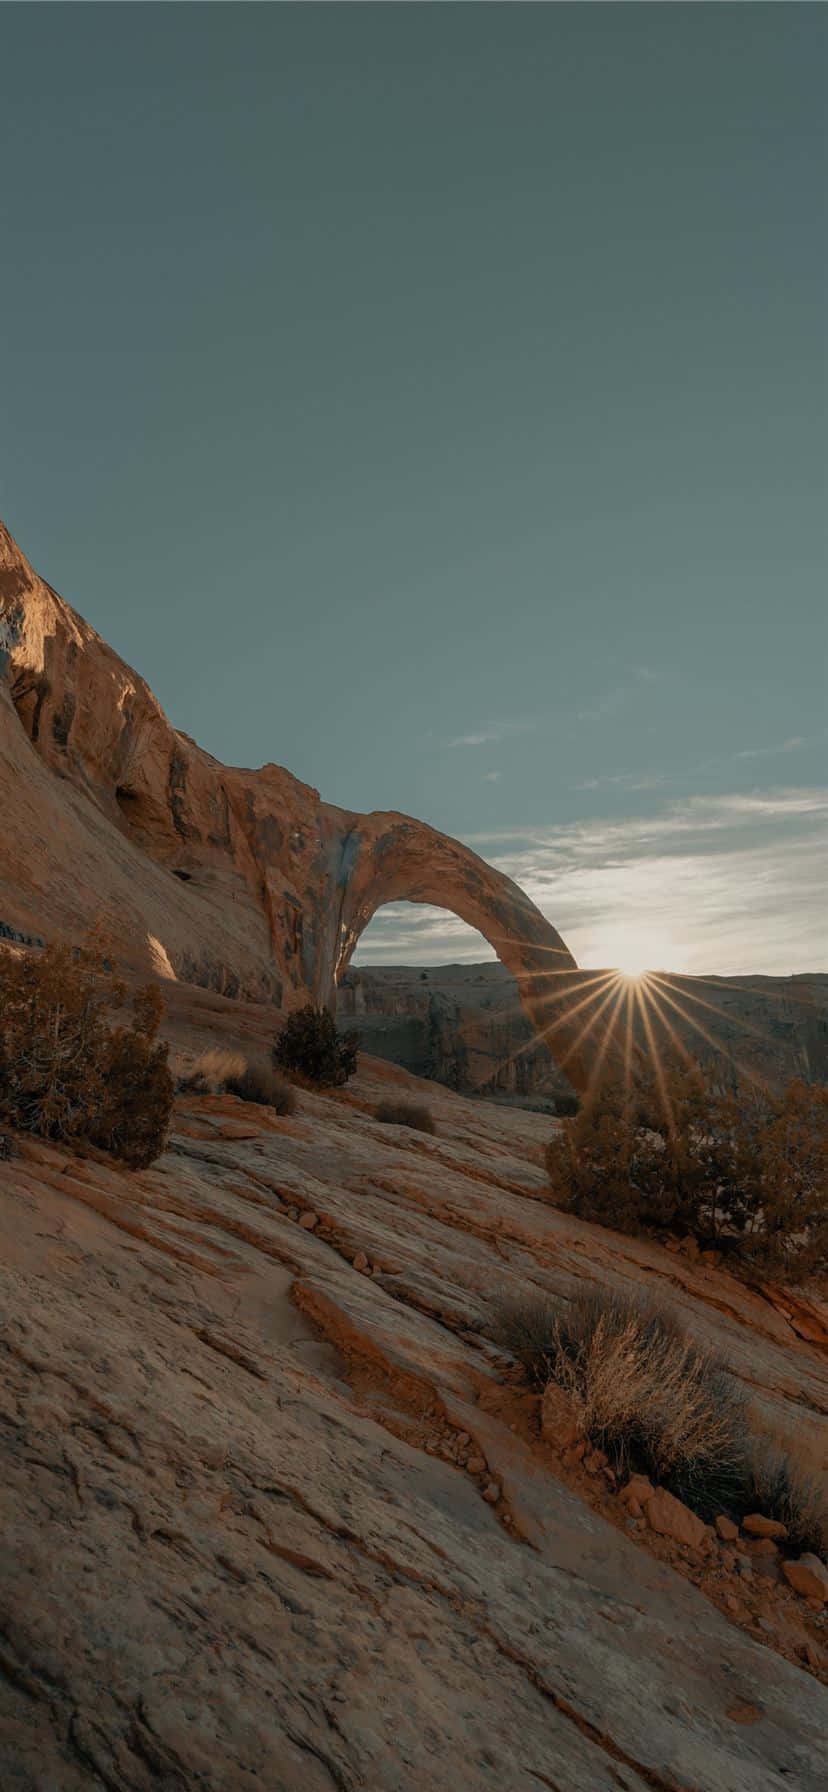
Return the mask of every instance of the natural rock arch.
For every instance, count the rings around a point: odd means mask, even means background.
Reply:
[[[588,1077],[592,1052],[581,1046],[582,1016],[573,1013],[584,988],[575,961],[558,932],[519,886],[459,842],[414,819],[390,812],[350,817],[351,825],[342,839],[342,867],[335,906],[336,930],[318,967],[317,999],[334,1006],[336,985],[349,964],[362,933],[378,910],[393,900],[429,904],[449,911],[482,935],[515,978],[522,1003],[540,1037],[545,1039],[555,1059],[566,1061],[567,1074],[576,1086],[583,1086]]]
[[[333,1007],[337,982],[369,920],[382,905],[401,899],[447,908],[482,934],[517,980],[520,998],[536,1029],[576,1086],[583,1088],[596,1057],[595,1039],[583,1034],[583,979],[559,934],[518,886],[463,845],[414,819],[395,813],[360,814],[335,808],[278,764],[253,770],[225,767],[171,725],[146,683],[37,574],[0,524],[0,780],[3,784],[4,826],[0,836],[0,918],[28,933],[76,938],[96,919],[109,920],[122,962],[218,990],[292,1009],[310,999]]]

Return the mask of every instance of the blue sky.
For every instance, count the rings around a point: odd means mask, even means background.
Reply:
[[[344,807],[404,809],[465,840],[524,882],[585,963],[638,962],[677,970],[784,971],[824,966],[826,295],[825,15],[821,7],[3,7],[0,220],[6,265],[0,298],[0,512],[36,565],[147,678],[176,724],[230,763],[282,762]],[[384,910],[363,940],[363,956],[417,959],[483,955],[444,915]]]

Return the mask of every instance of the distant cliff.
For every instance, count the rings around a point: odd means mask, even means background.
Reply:
[[[557,1107],[573,1093],[545,1046],[535,1039],[530,1021],[520,1004],[515,981],[501,963],[490,962],[437,967],[350,967],[339,984],[337,1012],[340,1025],[356,1028],[365,1050],[463,1092],[476,1091],[534,1108]],[[667,1020],[685,1049],[696,1059],[717,1063],[725,1073],[751,1073],[777,1088],[793,1077],[828,1083],[828,974],[813,973],[786,978],[754,977],[700,978],[673,976],[654,979],[648,1011],[656,1041],[667,1045]],[[635,1013],[635,1034],[645,1044],[643,1020]]]

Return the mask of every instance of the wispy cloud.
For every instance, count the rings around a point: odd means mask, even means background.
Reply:
[[[510,737],[533,732],[538,725],[536,718],[515,718],[482,724],[478,729],[441,743],[447,749],[468,748],[499,742]]]
[[[500,781],[501,775],[500,770],[492,770],[484,774],[484,781],[494,783]]]
[[[656,789],[664,784],[664,775],[660,773],[633,772],[606,774],[580,780],[570,787],[576,791],[593,791],[603,788],[616,787],[631,791],[643,791]]]
[[[691,972],[787,974],[826,967],[825,892],[828,882],[828,789],[773,788],[672,802],[650,817],[608,818],[540,830],[510,828],[469,838],[470,845],[516,880],[550,918],[583,966],[622,964],[631,957],[649,968]],[[361,961],[427,963],[480,960],[493,954],[480,938],[444,911],[397,904],[380,911],[358,949]]]
[[[598,697],[590,704],[579,710],[577,720],[585,722],[597,723],[614,716],[635,696],[639,694],[641,685],[658,683],[660,676],[657,670],[646,665],[640,665],[630,669],[629,677]]]
[[[734,756],[739,760],[754,759],[759,759],[789,754],[807,747],[808,743],[804,737],[795,736],[780,744],[743,749]]]

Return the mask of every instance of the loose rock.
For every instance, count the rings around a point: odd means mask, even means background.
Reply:
[[[750,1514],[742,1520],[742,1531],[753,1537],[771,1539],[782,1539],[787,1537],[788,1533],[787,1526],[781,1522],[760,1514]]]
[[[808,1553],[795,1560],[788,1560],[782,1563],[782,1571],[789,1584],[804,1597],[819,1603],[820,1607],[828,1600],[828,1568],[815,1554]]]
[[[723,1514],[718,1514],[715,1519],[715,1528],[720,1538],[726,1542],[735,1542],[739,1535],[739,1526]]]
[[[648,1523],[653,1530],[693,1549],[700,1548],[706,1535],[706,1527],[700,1518],[665,1489],[659,1488],[648,1497],[644,1509]]]

